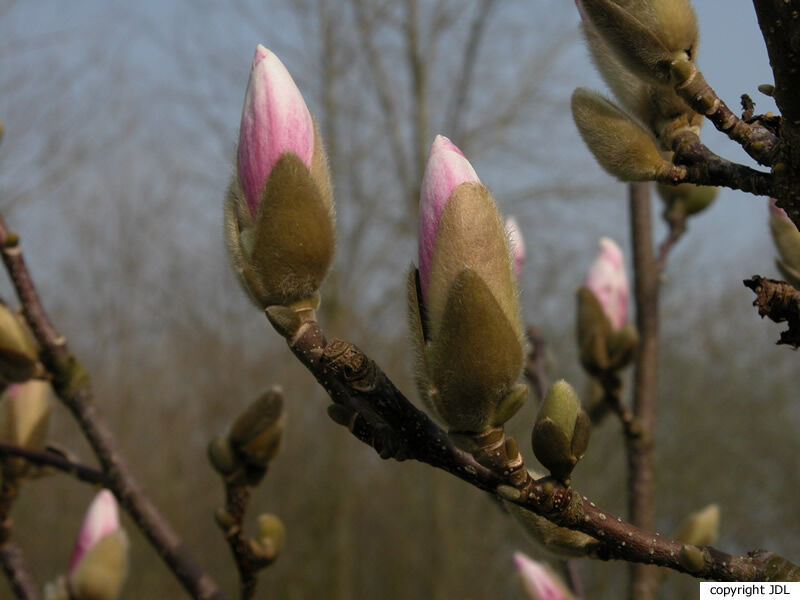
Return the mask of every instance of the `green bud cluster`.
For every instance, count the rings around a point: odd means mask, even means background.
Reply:
[[[208,457],[213,467],[224,477],[232,477],[243,474],[254,483],[261,479],[269,464],[278,453],[286,418],[283,406],[282,394],[279,388],[273,388],[264,393],[245,410],[233,423],[228,433],[216,437],[208,444]]]
[[[588,446],[591,429],[591,422],[586,412],[581,409],[580,402],[573,388],[565,380],[560,380],[551,386],[539,410],[532,434],[532,443],[534,454],[541,464],[550,471],[552,476],[568,485],[572,470],[584,455]]]
[[[688,129],[698,134],[703,117],[691,110],[675,91],[677,72],[688,66],[693,72],[698,40],[697,21],[689,0],[579,0],[579,6],[584,16],[583,28],[588,49],[599,72],[624,110],[618,109],[618,113],[603,104],[611,102],[583,90],[577,90],[573,98],[573,116],[584,141],[603,168],[613,175],[625,181],[652,180],[672,163],[656,155],[655,151],[670,151],[671,139],[680,129]]]
[[[698,214],[710,206],[717,194],[717,188],[712,186],[701,186],[690,183],[682,183],[677,185],[658,184],[657,189],[664,205],[663,219],[668,223],[678,223],[691,216]]]

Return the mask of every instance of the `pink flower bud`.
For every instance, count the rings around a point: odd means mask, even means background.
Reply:
[[[454,145],[449,139],[441,135],[437,135],[433,142],[428,157],[425,172],[422,180],[419,210],[419,271],[423,298],[427,297],[427,291],[430,274],[430,268],[438,226],[444,206],[454,189],[463,183],[481,183],[474,169],[459,148]]]
[[[113,494],[104,488],[95,497],[88,509],[80,529],[77,535],[68,571],[69,576],[73,573],[82,559],[95,544],[108,535],[120,529],[120,525],[117,504]]]
[[[617,244],[609,238],[602,237],[599,244],[601,251],[590,268],[585,285],[596,296],[615,331],[622,329],[626,322],[628,305],[629,290],[622,252]]]
[[[520,552],[515,552],[513,559],[521,579],[523,587],[532,600],[568,600],[569,596],[555,576],[545,565],[534,560]]]
[[[276,55],[261,45],[257,45],[245,97],[240,126],[237,167],[240,182],[251,214],[255,217],[264,188],[271,172],[281,155],[287,152],[296,154],[310,168],[314,145],[314,125],[309,111],[301,94],[288,71]]]
[[[512,260],[512,266],[515,276],[519,279],[526,256],[525,242],[516,220],[512,215],[505,220],[505,230],[508,240],[510,253]]]

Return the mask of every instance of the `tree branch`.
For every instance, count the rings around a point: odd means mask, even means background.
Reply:
[[[417,408],[399,391],[378,366],[354,345],[335,339],[328,342],[318,324],[310,319],[292,331],[282,329],[276,320],[272,323],[286,338],[291,350],[329,394],[334,404],[329,410],[338,422],[343,422],[357,438],[374,447],[383,458],[414,459],[446,471],[474,486],[547,518],[558,525],[587,533],[599,541],[590,548],[591,555],[602,560],[614,559],[657,565],[692,574],[696,577],[721,581],[758,581],[778,577],[800,577],[800,569],[772,553],[756,552],[745,557],[729,555],[710,547],[699,548],[643,530],[599,508],[585,497],[549,477],[535,480],[529,476],[520,461],[513,469],[488,468],[471,455],[455,447],[446,433]],[[519,473],[526,473],[520,480],[515,479]]]
[[[628,499],[629,515],[633,524],[646,530],[654,531],[654,492],[653,437],[657,398],[658,374],[658,266],[653,255],[651,207],[648,183],[635,183],[629,185],[630,197],[631,230],[633,249],[634,285],[636,312],[636,323],[640,338],[634,373],[633,416],[639,427],[639,436],[625,436],[629,469],[628,480]],[[647,600],[655,597],[656,571],[641,564],[633,564],[631,574],[630,599]]]
[[[11,538],[11,527],[12,523],[10,513],[19,493],[20,480],[18,475],[12,473],[8,458],[0,461],[2,473],[0,485],[0,563],[9,581],[10,586],[17,597],[23,600],[41,600],[38,588],[30,573],[24,560],[21,548]]]
[[[14,541],[6,541],[0,545],[0,562],[7,577],[10,585],[16,597],[22,600],[40,600],[41,596],[39,592],[38,587],[32,578],[25,564],[21,549]]]
[[[0,215],[0,245],[3,261],[22,305],[23,313],[41,348],[42,361],[54,377],[52,381],[55,391],[75,417],[97,457],[107,478],[107,484],[174,574],[193,597],[204,600],[221,600],[225,598],[211,577],[198,566],[176,533],[154,505],[135,478],[116,447],[115,440],[93,405],[93,394],[88,376],[82,366],[68,349],[65,338],[58,334],[44,311],[18,245],[18,236],[9,232]]]
[[[676,132],[670,132],[674,167],[660,174],[656,180],[662,183],[673,184],[687,182],[703,185],[720,186],[737,189],[757,195],[775,197],[777,188],[771,174],[729,161],[717,155],[704,145],[696,134],[686,128]]]
[[[778,139],[774,133],[759,123],[747,123],[734,114],[706,81],[702,74],[691,61],[680,61],[673,65],[673,74],[677,76],[678,82],[675,88],[676,93],[696,112],[707,117],[718,130],[740,145],[753,158],[762,165],[771,166],[775,162]]]
[[[788,322],[788,330],[781,332],[778,344],[787,344],[796,349],[800,346],[800,292],[786,282],[765,278],[755,275],[749,279],[743,281],[744,285],[755,292],[757,297],[752,304],[758,307],[759,316],[766,316],[776,323]]]
[[[55,452],[47,450],[43,451],[37,451],[5,443],[0,442],[0,457],[8,456],[21,457],[34,464],[48,466],[59,470],[73,476],[82,481],[96,485],[106,485],[107,477],[100,471],[91,467],[73,461]]]

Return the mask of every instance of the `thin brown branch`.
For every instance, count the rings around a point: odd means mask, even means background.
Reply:
[[[107,478],[104,473],[91,467],[73,461],[57,453],[48,450],[38,451],[0,442],[0,457],[8,456],[21,457],[34,464],[51,467],[73,476],[79,480],[96,485],[105,485]]]
[[[649,183],[635,183],[630,185],[630,206],[634,275],[634,292],[636,308],[636,321],[640,342],[635,364],[633,398],[633,415],[640,428],[639,435],[626,437],[629,472],[628,477],[628,500],[629,516],[633,524],[646,530],[654,530],[654,513],[655,495],[654,491],[653,438],[657,398],[658,374],[658,266],[653,255],[652,225]],[[633,600],[648,600],[655,597],[656,571],[642,564],[633,564],[631,574],[631,584],[629,597]]]
[[[30,574],[24,561],[21,549],[14,541],[7,541],[4,543],[0,544],[0,562],[15,596],[21,600],[40,600],[41,598],[38,587]]]
[[[687,182],[703,185],[719,186],[737,189],[757,195],[775,196],[777,188],[772,175],[725,159],[717,155],[704,145],[696,134],[686,128],[671,134],[674,167],[660,174],[657,178],[660,183],[673,184]]]
[[[744,557],[730,555],[709,547],[698,548],[643,530],[600,508],[576,491],[548,477],[536,481],[527,474],[517,481],[517,474],[527,473],[522,464],[515,464],[513,470],[489,468],[452,444],[447,434],[403,395],[375,363],[353,345],[339,340],[327,341],[316,321],[306,321],[296,331],[282,331],[292,351],[329,394],[334,404],[330,412],[349,417],[347,424],[357,438],[377,448],[383,458],[414,459],[444,470],[472,485],[545,517],[561,526],[587,533],[599,541],[590,548],[591,555],[602,560],[616,559],[661,566],[688,573],[700,578],[721,581],[751,581],[768,580],[772,577],[800,577],[800,573],[795,566],[771,553],[756,552]]]
[[[225,482],[225,493],[226,499],[224,513],[224,519],[218,519],[230,548],[236,564],[240,580],[240,600],[249,600],[254,599],[258,580],[258,572],[273,562],[277,555],[273,548],[268,555],[256,553],[244,531],[244,519],[254,487],[247,482],[246,468]]]
[[[614,372],[610,372],[599,377],[598,382],[602,389],[603,394],[601,402],[618,417],[623,428],[623,431],[627,439],[632,440],[640,437],[642,433],[641,428],[633,412],[623,403],[621,395],[622,389],[622,382],[618,375]]]
[[[0,216],[0,245],[3,261],[22,305],[23,313],[41,348],[42,361],[52,374],[55,391],[75,417],[97,457],[107,478],[107,485],[187,591],[192,597],[205,600],[221,600],[225,598],[211,577],[199,567],[177,534],[151,501],[135,478],[116,447],[116,442],[93,404],[93,393],[88,376],[76,358],[70,353],[64,337],[58,334],[44,311],[17,242],[17,236],[9,232]]]
[[[788,330],[781,332],[778,344],[787,344],[796,349],[800,346],[800,292],[786,282],[765,278],[755,275],[749,279],[743,281],[744,285],[756,293],[756,299],[752,304],[758,307],[759,316],[766,317],[777,323],[787,322]]]
[[[40,600],[40,595],[37,586],[30,573],[24,560],[21,548],[11,539],[12,523],[10,514],[14,504],[18,497],[21,479],[11,471],[15,468],[11,459],[6,458],[0,462],[0,468],[2,472],[0,486],[0,562],[12,589],[17,598],[24,600]]]
[[[657,261],[657,268],[659,273],[663,273],[666,268],[667,260],[669,253],[677,242],[686,232],[686,224],[687,218],[684,214],[678,217],[670,218],[668,222],[668,234],[659,246],[659,251]]]
[[[774,133],[756,121],[751,123],[745,122],[732,112],[706,81],[702,74],[691,61],[682,61],[674,64],[682,68],[672,68],[679,82],[675,87],[677,93],[694,111],[707,117],[717,129],[739,144],[753,158],[762,165],[770,166],[774,163],[777,153],[778,138]]]

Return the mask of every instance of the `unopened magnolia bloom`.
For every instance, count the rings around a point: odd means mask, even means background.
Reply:
[[[474,169],[461,150],[445,136],[437,135],[430,150],[422,183],[419,210],[419,270],[423,297],[427,297],[427,290],[430,277],[430,268],[438,226],[444,206],[454,189],[462,183],[481,183]]]
[[[99,492],[89,507],[77,536],[67,575],[67,581],[71,596],[76,600],[114,600],[118,596],[126,575],[128,542],[124,531],[121,527],[116,500],[111,492],[104,489]]]
[[[247,293],[260,309],[275,305],[285,306],[317,302],[316,294],[332,261],[335,241],[334,214],[327,160],[318,131],[300,92],[282,62],[269,50],[260,45],[256,49],[242,111],[236,173],[228,190],[225,205],[226,240],[229,256],[235,272]]]
[[[278,57],[259,43],[254,57],[242,112],[239,139],[237,167],[242,188],[251,214],[255,217],[264,187],[271,172],[281,155],[288,151],[294,153],[309,168],[314,148],[314,127],[311,115],[300,92],[288,71]]]
[[[519,278],[521,274],[523,265],[526,257],[526,251],[525,242],[516,220],[512,215],[505,220],[505,231],[508,238],[510,252],[512,259],[512,265],[515,276]]]
[[[600,252],[589,271],[585,285],[597,298],[615,331],[621,330],[625,324],[627,317],[629,289],[622,251],[612,239],[604,237],[600,239]]]
[[[513,557],[514,563],[520,576],[523,587],[531,600],[569,600],[573,597],[568,593],[553,572],[545,565],[530,558],[522,552],[516,552]]]
[[[103,489],[95,497],[88,509],[76,539],[68,572],[72,572],[91,547],[104,537],[120,528],[120,524],[116,500],[109,490]]]
[[[417,355],[416,374],[421,395],[432,412],[449,426],[451,432],[477,433],[505,422],[522,405],[527,389],[516,384],[522,367],[522,330],[509,240],[493,198],[461,151],[445,137],[437,136],[432,145],[421,187],[419,214],[419,294],[415,270],[409,280],[409,321]]]

